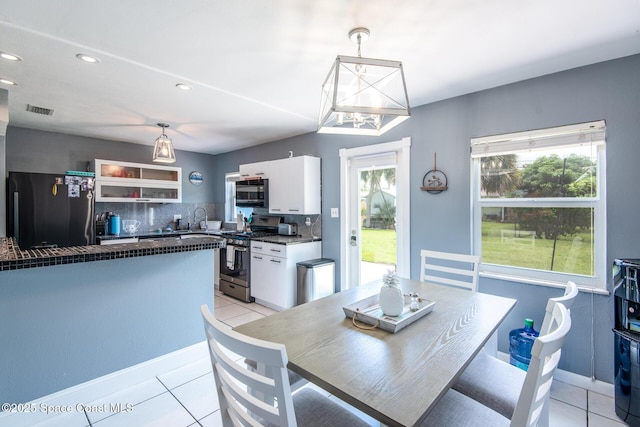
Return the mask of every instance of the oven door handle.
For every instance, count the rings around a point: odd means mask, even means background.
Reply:
[[[233,246],[235,247],[235,251],[238,252],[246,252],[247,250],[247,248],[245,247],[233,245],[229,245],[229,246]]]

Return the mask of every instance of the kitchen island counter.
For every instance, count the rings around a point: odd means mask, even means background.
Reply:
[[[142,240],[136,243],[127,243],[108,245],[97,245],[21,250],[13,238],[0,237],[0,271],[14,270],[49,266],[128,258],[173,253],[214,249],[225,247],[225,240],[215,236],[192,239]]]
[[[202,320],[199,309],[203,303],[213,307],[214,287],[214,249],[226,245],[222,239],[199,237],[197,238],[60,248],[21,251],[13,238],[0,239],[0,301],[0,335],[6,345],[0,356],[0,376],[3,380],[0,395],[1,402],[27,402],[182,349],[203,341]]]

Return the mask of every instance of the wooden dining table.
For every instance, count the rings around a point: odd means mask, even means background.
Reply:
[[[434,310],[394,334],[378,328],[366,330],[355,327],[342,308],[379,293],[381,283],[371,283],[315,300],[234,328],[238,332],[253,337],[284,344],[289,358],[289,368],[311,382],[388,426],[412,426],[420,424],[484,345],[515,305],[516,300],[477,292],[401,278],[400,286],[405,294],[416,292],[421,297],[435,302]]]

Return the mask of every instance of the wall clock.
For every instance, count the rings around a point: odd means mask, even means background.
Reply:
[[[190,173],[189,177],[189,181],[194,185],[198,186],[202,184],[203,182],[203,177],[202,173],[197,171],[194,171]]]

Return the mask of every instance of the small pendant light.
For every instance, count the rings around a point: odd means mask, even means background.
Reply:
[[[176,160],[174,151],[172,141],[165,133],[165,128],[169,128],[169,125],[165,123],[158,123],[156,124],[162,128],[162,134],[155,141],[155,145],[153,155],[153,161],[160,163],[174,163]]]

